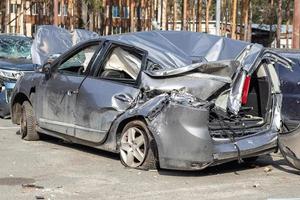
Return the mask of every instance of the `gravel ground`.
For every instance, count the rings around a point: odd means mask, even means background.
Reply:
[[[256,162],[240,164],[234,162],[206,169],[202,171],[190,172],[164,170],[154,171],[145,171],[129,169],[122,166],[118,155],[75,144],[67,144],[57,139],[48,138],[35,142],[28,142],[21,140],[19,135],[15,135],[18,128],[11,124],[10,120],[0,119],[0,199],[108,199],[227,199],[277,199],[300,198],[300,173],[288,166],[279,153],[260,157]]]

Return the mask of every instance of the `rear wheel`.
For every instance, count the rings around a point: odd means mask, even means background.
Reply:
[[[127,167],[135,168],[139,168],[147,170],[150,169],[155,169],[157,164],[155,156],[155,148],[156,150],[155,142],[148,129],[144,122],[138,120],[134,120],[136,121],[129,122],[124,128],[121,135],[120,142],[120,158],[123,165]]]
[[[39,140],[39,135],[36,130],[36,121],[32,106],[28,101],[24,101],[22,105],[20,121],[20,132],[22,139],[29,141],[32,141]]]

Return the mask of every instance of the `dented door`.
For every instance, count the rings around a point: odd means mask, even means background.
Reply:
[[[106,136],[109,130],[112,123],[117,117],[120,114],[130,107],[134,100],[137,96],[139,92],[139,89],[110,81],[87,77],[84,81],[80,88],[76,103],[75,110],[75,118],[76,122],[75,131],[75,137],[85,140],[93,142],[101,142]]]

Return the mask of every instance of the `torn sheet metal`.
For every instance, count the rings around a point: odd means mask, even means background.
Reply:
[[[239,64],[238,62],[230,61],[222,61],[224,62],[203,63],[198,66],[195,64],[185,68],[181,69],[165,70],[165,72],[158,71],[142,73],[142,86],[148,90],[157,90],[166,92],[173,90],[180,90],[184,89],[187,92],[192,94],[196,97],[200,99],[205,100],[208,98],[221,88],[227,84],[229,86],[232,81],[232,76],[236,73],[236,69],[238,68]],[[161,76],[170,76],[168,77],[161,78]]]
[[[73,45],[74,45],[83,41],[87,41],[86,40],[98,38],[100,36],[97,33],[83,29],[75,29],[71,32],[72,36],[72,41]]]
[[[211,61],[226,60],[232,60],[237,58],[240,54],[250,43],[230,39],[223,37],[216,36],[203,33],[180,31],[153,31],[149,32],[139,32],[119,35],[107,36],[105,38],[136,46],[145,50],[148,51],[148,57],[164,69],[180,68],[195,63],[203,62],[203,60]]]
[[[53,54],[61,54],[69,49],[72,45],[71,34],[65,29],[50,25],[42,25],[44,26],[39,26],[39,27],[35,36],[31,50],[33,63],[41,65],[46,62],[49,56]]]
[[[55,55],[59,55],[65,52],[77,43],[91,39],[99,37],[96,33],[85,30],[75,29],[72,33],[67,30],[66,29],[51,25],[43,25],[39,26],[37,32],[35,36],[31,50],[33,63],[41,65],[45,63],[50,56]]]

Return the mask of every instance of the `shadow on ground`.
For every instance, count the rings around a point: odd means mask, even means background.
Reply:
[[[289,173],[300,175],[300,171],[289,167],[288,163],[283,159],[279,153],[275,155],[281,158],[275,160],[269,155],[260,156],[256,161],[254,161],[239,163],[236,161],[229,162],[224,164],[209,167],[202,170],[196,171],[187,171],[171,170],[159,169],[158,172],[160,175],[171,176],[207,176],[221,174],[229,173],[233,173],[237,175],[242,171],[251,169],[256,168],[263,168],[267,166],[271,166],[279,170]],[[118,154],[102,150],[91,147],[73,143],[69,143],[51,136],[46,135],[42,135],[42,141],[57,145],[75,149],[84,152],[111,159],[115,160],[119,160],[119,156]]]

